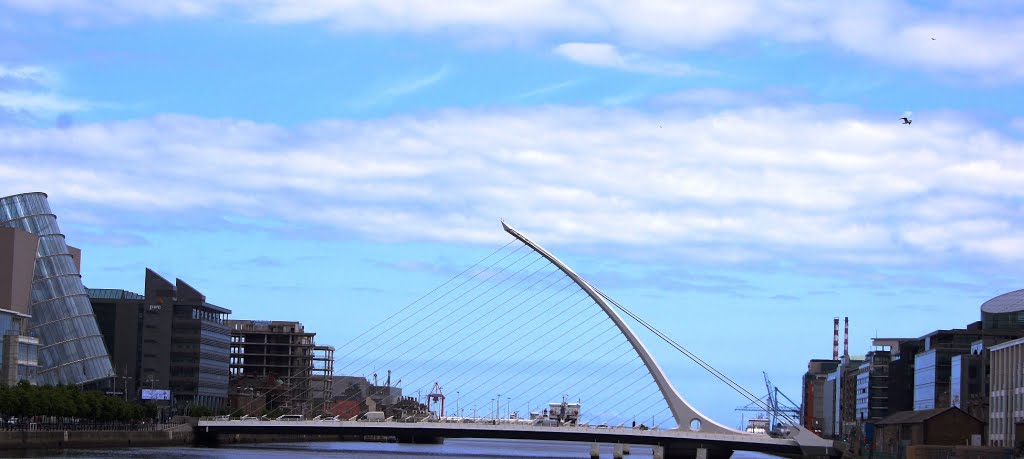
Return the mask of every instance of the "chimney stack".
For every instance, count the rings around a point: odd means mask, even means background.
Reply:
[[[839,318],[834,316],[834,328],[833,351],[833,355],[832,360],[839,360],[839,355],[838,353],[839,349],[838,344],[839,346]]]
[[[845,322],[844,339],[844,350],[843,355],[846,357],[849,357],[848,348],[849,322],[849,317],[844,317]]]

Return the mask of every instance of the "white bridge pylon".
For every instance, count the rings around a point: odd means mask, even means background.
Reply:
[[[690,405],[672,386],[667,377],[639,339],[617,313],[593,287],[552,254],[507,224],[502,220],[504,230],[545,258],[565,274],[589,296],[608,316],[624,336],[641,359],[661,392],[677,424],[676,430],[684,432],[754,436],[759,435],[730,428],[707,417]],[[809,455],[819,455],[828,448],[833,447],[833,442],[822,438],[800,425],[791,424],[787,426],[788,432],[787,437],[796,441]]]
[[[552,254],[503,221],[501,222],[504,230],[545,258],[572,280],[607,314],[635,351],[646,367],[664,398],[677,424],[677,429],[685,431],[711,433],[745,434],[747,433],[733,429],[714,421],[701,413],[693,407],[677,392],[650,353],[639,339],[617,313],[612,306],[607,303],[597,291],[571,269]]]

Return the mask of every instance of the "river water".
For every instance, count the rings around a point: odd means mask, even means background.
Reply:
[[[422,445],[390,443],[336,442],[278,443],[239,445],[213,448],[199,447],[177,447],[98,449],[41,450],[14,452],[0,450],[0,457],[21,458],[31,458],[126,459],[130,458],[153,459],[277,459],[317,458],[373,459],[393,458],[408,459],[428,458],[499,459],[532,458],[589,458],[590,444],[583,443],[516,440],[466,439],[447,439],[443,445]],[[628,457],[637,459],[652,458],[652,449],[646,446],[633,446]],[[733,459],[775,459],[771,456],[756,453],[740,452],[733,455]],[[611,445],[602,445],[601,458],[611,458],[613,450]]]
[[[532,458],[589,458],[590,444],[569,442],[475,439],[447,439],[442,445],[427,445],[388,443],[339,442],[279,443],[236,445],[215,448],[195,447],[126,448],[112,449],[77,449],[21,452],[17,453],[0,451],[0,457],[35,458],[67,458],[90,459],[96,458],[195,459],[257,459],[336,458],[367,459],[399,458],[404,459],[431,458],[495,459]],[[651,447],[634,446],[629,457],[641,459],[653,457]],[[612,457],[612,446],[602,445],[602,457]]]

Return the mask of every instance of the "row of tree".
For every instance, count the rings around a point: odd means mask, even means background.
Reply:
[[[82,391],[78,386],[33,386],[24,381],[14,386],[0,385],[0,417],[13,417],[24,418],[38,416],[47,416],[102,421],[128,421],[148,419],[156,416],[156,406],[132,403],[98,391]]]

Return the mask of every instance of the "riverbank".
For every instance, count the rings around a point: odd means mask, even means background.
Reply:
[[[48,431],[34,430],[22,430],[0,431],[0,451],[9,450],[36,450],[59,449],[154,447],[192,446],[198,444],[193,424],[182,424],[159,430],[136,431],[52,430]],[[359,436],[340,437],[336,435],[249,434],[248,434],[222,434],[215,437],[202,439],[205,445],[224,445],[270,443],[291,443],[357,441],[395,441],[387,438],[366,438]]]
[[[191,446],[194,442],[193,425],[182,424],[159,430],[139,431],[113,431],[67,430],[40,431],[36,430],[16,430],[0,432],[0,450],[25,449],[105,448],[110,447]]]

